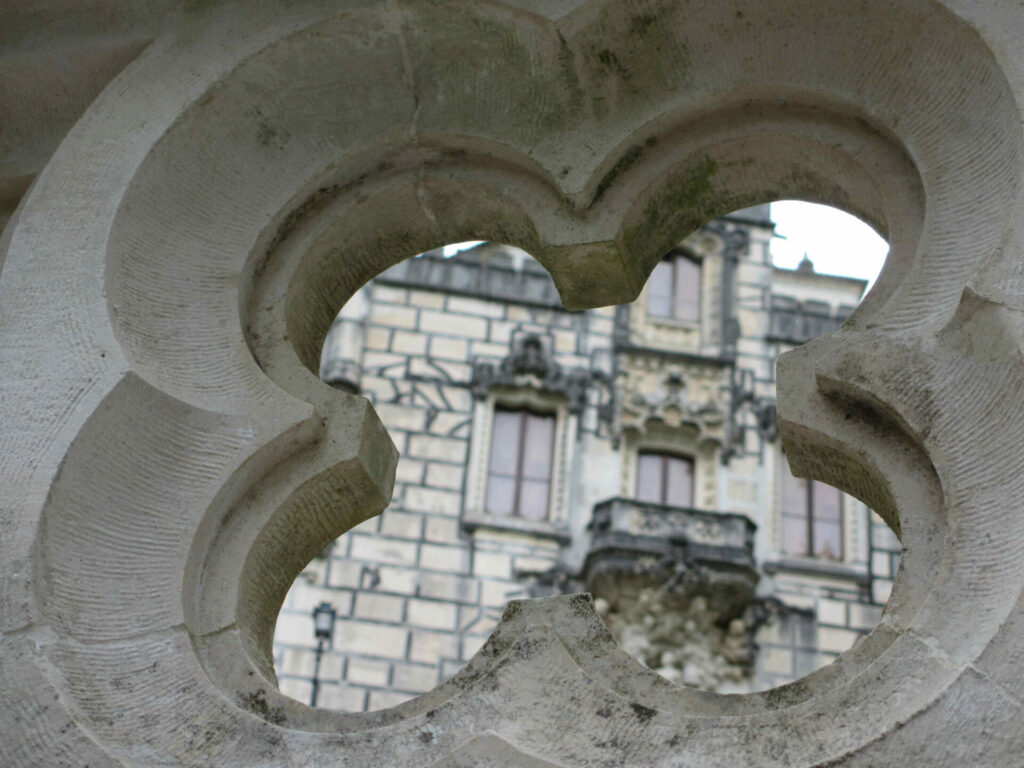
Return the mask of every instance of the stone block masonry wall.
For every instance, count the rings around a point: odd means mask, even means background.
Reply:
[[[888,600],[899,566],[902,553],[902,546],[894,533],[882,519],[872,513],[870,527],[871,531],[870,560],[872,598],[876,603],[884,604]]]
[[[861,637],[871,632],[880,620],[899,566],[902,548],[894,532],[872,511],[869,517],[870,534],[868,571],[859,579],[845,581],[823,575],[819,578],[793,574],[775,576],[773,595],[791,609],[760,627],[755,637],[758,652],[755,673],[755,687],[763,689],[791,682],[832,661]]]
[[[787,606],[782,612],[760,627],[755,636],[757,651],[754,679],[754,690],[762,690],[792,682],[831,662],[848,649],[861,637],[871,632],[880,621],[883,605],[868,599],[856,583],[845,585],[837,580],[792,577],[779,580],[775,596]]]
[[[514,333],[521,331],[550,335],[557,363],[568,368],[589,366],[591,350],[611,347],[611,311],[576,313],[391,285],[380,279],[370,286],[362,363],[361,392],[371,400],[401,454],[392,503],[384,513],[342,536],[290,591],[281,612],[275,637],[275,661],[282,692],[309,703],[315,655],[311,611],[321,600],[331,603],[338,613],[333,646],[325,652],[320,669],[319,707],[349,711],[374,710],[394,705],[430,689],[462,667],[490,635],[508,599],[528,596],[516,573],[545,571],[555,564],[560,548],[553,542],[512,533],[463,532],[460,521],[474,401],[468,386],[474,357],[500,359],[508,354]]]

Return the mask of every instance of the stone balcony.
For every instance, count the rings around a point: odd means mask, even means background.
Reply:
[[[597,596],[634,592],[650,587],[676,595],[687,602],[698,596],[707,600],[707,608],[723,620],[741,616],[751,604],[758,578],[753,553],[755,524],[743,515],[651,504],[623,498],[614,498],[595,505],[591,527],[591,541],[581,574],[585,587]]]

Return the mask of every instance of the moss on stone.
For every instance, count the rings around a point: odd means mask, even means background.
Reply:
[[[650,136],[641,144],[633,144],[601,179],[595,191],[594,201],[596,202],[620,175],[626,171],[638,161],[646,149],[655,146],[657,142],[656,137]]]

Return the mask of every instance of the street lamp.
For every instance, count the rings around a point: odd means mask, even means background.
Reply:
[[[330,645],[333,635],[336,612],[333,606],[326,602],[322,602],[313,609],[314,634],[317,642],[310,706],[316,707],[319,687],[319,673],[321,660],[325,645]]]

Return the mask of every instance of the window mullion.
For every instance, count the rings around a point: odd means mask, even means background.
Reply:
[[[678,267],[678,255],[674,255],[671,260],[672,280],[672,292],[671,297],[672,317],[677,320],[681,319],[681,309],[679,299],[679,283],[681,270]]]
[[[806,518],[807,524],[807,537],[808,545],[806,554],[811,557],[815,556],[814,529],[814,515],[815,517],[813,491],[814,483],[812,479],[807,479],[807,514]]]
[[[659,457],[660,469],[660,478],[659,501],[662,504],[666,504],[668,496],[667,491],[668,475],[667,458],[663,455]]]
[[[515,489],[515,493],[513,507],[513,514],[519,517],[523,517],[521,507],[522,487],[524,476],[523,471],[524,467],[525,445],[527,436],[526,431],[527,426],[526,422],[528,411],[522,410],[519,414],[518,440],[519,442],[516,468]]]

